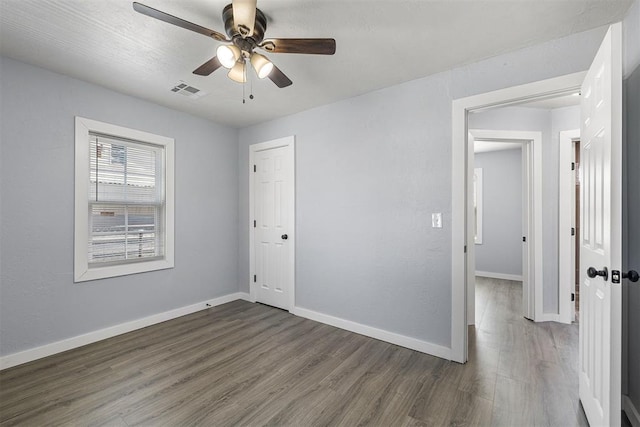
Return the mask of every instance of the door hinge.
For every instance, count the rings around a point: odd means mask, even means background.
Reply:
[[[467,253],[467,245],[464,245],[464,253]]]
[[[573,293],[571,293],[571,300],[572,302],[575,301],[575,294]]]
[[[257,275],[254,275],[253,278],[254,283],[257,282]]]
[[[253,227],[256,228],[256,220],[254,220],[253,223]]]
[[[257,169],[256,165],[253,165],[253,171],[256,172],[257,170]]]
[[[524,242],[528,241],[526,240],[526,236],[523,236],[522,239],[523,243]]]
[[[575,229],[573,226],[571,229],[571,236],[575,236]]]
[[[571,169],[572,171],[575,170],[575,162],[572,162],[571,165]]]

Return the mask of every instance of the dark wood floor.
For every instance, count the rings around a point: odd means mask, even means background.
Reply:
[[[374,425],[449,425],[560,426],[587,425],[577,399],[577,327],[550,323],[535,324],[521,318],[521,286],[513,281],[480,280],[478,284],[478,325],[471,330],[470,361],[464,366],[301,318],[271,307],[237,301],[0,372],[0,425],[110,425],[114,426],[253,425]]]

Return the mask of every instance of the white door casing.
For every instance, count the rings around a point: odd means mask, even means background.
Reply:
[[[535,272],[538,268],[542,272],[542,254],[540,250],[539,259],[535,258],[536,253],[535,249],[536,245],[540,248],[542,235],[541,229],[536,224],[541,223],[541,194],[542,188],[535,186],[534,169],[533,163],[535,159],[533,145],[535,140],[522,144],[521,154],[522,180],[522,234],[523,238],[522,247],[522,296],[523,316],[528,319],[535,320],[536,297],[541,301],[542,289],[542,281],[540,276],[536,279]],[[537,142],[541,143],[541,134]],[[537,198],[535,192],[539,193]]]
[[[622,138],[622,116],[621,23],[610,27],[592,64],[582,87],[581,138],[581,194],[580,279],[579,396],[591,426],[621,425],[621,320],[622,296],[621,285],[612,283],[611,270],[621,270],[622,182],[621,164]],[[608,270],[608,277],[588,277],[587,270],[590,266],[600,271]]]
[[[250,219],[250,258],[251,272],[250,295],[252,300],[291,311],[295,304],[295,213],[294,186],[295,172],[294,137],[292,136],[250,146],[250,211],[252,215]]]
[[[466,211],[468,178],[466,161],[468,146],[467,135],[468,131],[467,120],[469,112],[482,110],[544,98],[571,94],[579,90],[586,71],[567,75],[454,100],[452,104],[452,220],[451,276],[452,280],[451,311],[451,359],[462,364],[467,361],[467,286],[468,268],[474,268],[468,264],[465,248],[468,244],[467,231],[473,224]]]
[[[467,154],[467,163],[473,165],[474,156],[473,145],[475,141],[485,141],[522,144],[522,179],[523,189],[522,212],[522,236],[526,237],[526,241],[522,243],[523,272],[522,270],[523,294],[522,312],[524,317],[535,321],[551,320],[542,313],[542,273],[543,269],[542,248],[542,175],[542,133],[534,131],[514,131],[473,129],[468,131],[468,143],[471,147]],[[475,246],[471,243],[467,252],[468,273],[467,278],[467,321],[469,325],[475,324]],[[470,210],[468,218],[473,218],[472,190],[468,192]],[[472,170],[468,173],[473,178]],[[470,232],[472,241],[474,233]],[[468,185],[472,187],[472,180]]]
[[[467,228],[466,233],[467,248],[466,253],[466,281],[473,285],[467,286],[467,325],[475,325],[475,275],[476,271],[475,250],[475,232],[474,234],[475,223],[474,219],[473,185],[475,162],[474,150],[475,140],[473,133],[469,131],[467,137],[468,143],[466,159],[467,165],[467,190],[466,206],[467,216],[470,222],[474,222],[473,226]]]
[[[575,203],[576,171],[572,169],[571,164],[575,161],[574,141],[579,139],[580,129],[560,131],[559,138],[559,176],[558,183],[559,194],[558,249],[559,259],[558,263],[559,271],[559,321],[570,325],[575,319],[575,302],[571,300],[571,294],[575,292],[575,239],[579,237],[572,235],[571,230],[577,228],[575,222]]]

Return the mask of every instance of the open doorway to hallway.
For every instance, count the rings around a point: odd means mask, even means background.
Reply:
[[[474,152],[469,151],[469,163],[482,174],[482,207],[481,241],[476,240],[473,253],[475,270],[468,279],[472,281],[474,275],[520,282],[523,289],[521,316],[537,321],[558,321],[569,323],[573,320],[566,312],[574,303],[575,250],[568,246],[564,254],[560,254],[559,238],[573,238],[572,242],[575,248],[576,217],[575,201],[571,211],[574,217],[568,225],[560,224],[559,212],[563,207],[561,187],[565,166],[573,175],[567,178],[572,186],[571,199],[575,200],[575,186],[577,169],[571,172],[575,151],[570,151],[570,158],[561,161],[560,143],[562,135],[568,131],[577,132],[568,142],[579,140],[580,113],[579,96],[572,94],[513,105],[485,109],[468,114],[469,137],[474,140]],[[491,135],[492,129],[500,129],[500,134],[509,136],[509,132],[516,136],[506,137],[487,150],[484,141],[477,142],[474,134]],[[571,283],[558,276],[568,269],[571,262]],[[534,147],[529,157],[524,155],[528,145]],[[468,292],[468,303],[473,303],[473,292]],[[540,134],[539,141],[532,141],[534,134]],[[469,309],[468,320],[476,319]]]
[[[527,169],[536,166],[532,158],[530,164],[522,153],[527,141],[508,141],[514,145],[499,147],[493,152],[474,146],[473,161],[474,175],[482,176],[481,189],[481,210],[480,239],[475,241],[475,325],[469,326],[469,360],[482,357],[490,348],[498,354],[495,391],[505,402],[524,409],[520,411],[494,412],[494,419],[510,425],[530,424],[535,417],[541,417],[535,423],[559,422],[563,425],[587,424],[578,396],[578,324],[560,324],[560,305],[570,301],[570,295],[560,295],[558,238],[561,232],[559,224],[559,140],[561,131],[580,127],[579,97],[570,95],[557,99],[486,110],[468,115],[468,127],[472,136],[475,129],[495,129],[541,133],[541,189],[541,239],[532,241],[526,213],[529,205],[535,201],[525,182]],[[527,316],[526,280],[529,276],[533,290],[531,302],[539,305],[532,312],[533,316]],[[535,254],[536,244],[542,256],[528,264],[527,252]],[[536,277],[541,286],[535,298]],[[576,268],[577,256],[571,267]]]

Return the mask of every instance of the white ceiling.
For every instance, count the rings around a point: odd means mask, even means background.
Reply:
[[[242,104],[242,85],[230,81],[222,68],[209,77],[195,76],[190,72],[215,55],[217,41],[134,12],[130,0],[0,0],[0,54],[235,127],[247,126],[432,74],[499,54],[621,20],[632,0],[475,0],[410,1],[322,0],[258,0],[258,6],[269,18],[266,37],[334,37],[338,43],[335,56],[271,54],[270,59],[295,82],[289,88],[279,89],[269,80],[253,80],[254,100]],[[140,0],[144,4],[224,33],[221,11],[230,0]],[[208,95],[192,100],[168,91],[180,80],[205,91]]]

